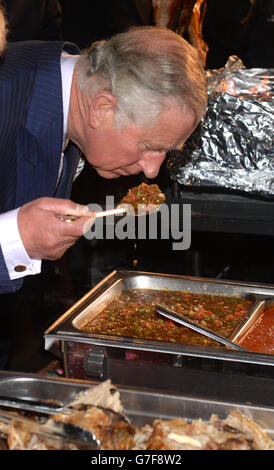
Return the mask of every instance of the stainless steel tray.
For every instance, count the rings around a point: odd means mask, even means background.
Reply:
[[[187,420],[192,420],[200,418],[207,421],[213,413],[217,414],[221,419],[225,418],[230,411],[236,408],[247,414],[263,428],[273,440],[274,436],[274,408],[270,407],[248,405],[241,403],[205,399],[175,393],[163,393],[156,390],[125,386],[118,386],[122,403],[132,423],[137,426],[142,426],[146,424],[152,424],[154,419],[172,419],[177,417],[181,417]],[[22,399],[38,401],[43,400],[48,401],[53,399],[57,400],[66,405],[73,399],[77,393],[90,387],[96,386],[99,382],[89,381],[83,381],[72,379],[65,379],[56,377],[42,376],[37,374],[0,371],[0,396],[5,397],[14,397]]]
[[[81,327],[90,319],[94,318],[116,296],[126,289],[146,288],[157,289],[185,290],[190,292],[253,298],[254,304],[244,322],[239,325],[230,339],[234,341],[241,337],[245,329],[256,317],[266,299],[274,297],[274,287],[260,284],[245,283],[234,281],[223,281],[212,279],[132,271],[114,271],[91,290],[52,325],[48,329],[45,333],[45,345],[48,350],[53,342],[58,340],[67,341],[72,341],[97,345],[139,350],[161,352],[171,354],[192,356],[268,365],[274,365],[274,355],[249,352],[244,352],[218,348],[194,346],[175,343],[169,343],[150,340],[93,334],[82,331]]]
[[[234,341],[240,344],[246,335],[247,333],[258,320],[260,318],[264,311],[266,309],[274,306],[274,299],[268,299],[262,300],[257,304],[257,308],[255,309],[253,313],[240,328],[238,328],[234,335]]]

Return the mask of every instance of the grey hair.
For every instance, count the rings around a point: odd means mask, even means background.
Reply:
[[[109,91],[114,95],[117,101],[117,107],[115,111],[115,122],[117,126],[132,122],[142,126],[152,124],[162,110],[167,106],[175,102],[184,109],[191,110],[195,117],[196,126],[205,112],[207,103],[207,91],[205,74],[196,49],[181,37],[167,28],[159,27],[135,27],[124,33],[117,34],[110,39],[93,43],[89,49],[83,52],[77,64],[77,77],[79,86],[82,92],[86,94]]]

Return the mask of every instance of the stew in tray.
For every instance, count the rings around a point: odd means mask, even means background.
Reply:
[[[253,302],[244,298],[233,297],[205,294],[191,293],[184,291],[141,289],[131,289],[123,292],[107,305],[99,315],[85,324],[81,329],[86,332],[107,335],[149,339],[149,340],[191,344],[206,346],[213,346],[224,347],[215,341],[159,315],[156,310],[155,303],[159,302],[187,316],[194,321],[226,337],[230,336],[239,323],[248,312]]]

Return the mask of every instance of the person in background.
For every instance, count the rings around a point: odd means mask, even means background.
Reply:
[[[246,62],[246,66],[249,68],[274,68],[274,52],[273,48],[274,38],[274,0],[256,0],[254,7],[253,13],[250,20],[250,26],[248,32]]]
[[[130,27],[135,26],[150,26],[154,24],[153,17],[153,8],[151,0],[93,0],[88,2],[85,0],[60,0],[63,16],[63,26],[62,31],[64,40],[71,41],[76,44],[82,49],[89,47],[91,42],[111,37],[114,34],[123,32]]]
[[[209,49],[207,56],[206,68],[211,69],[216,69],[224,67],[230,55],[235,55],[242,59],[245,66],[246,58],[248,31],[255,0],[207,0],[206,12],[203,27],[203,37]]]
[[[6,21],[2,7],[0,6],[0,57],[3,53],[6,45],[6,36],[7,32],[6,27]]]
[[[109,37],[120,32],[122,32],[129,28],[134,26],[145,25],[149,26],[154,25],[154,21],[152,1],[150,0],[112,0],[105,9],[106,32]]]
[[[0,4],[3,6],[8,24],[9,28],[7,39],[9,42],[31,40],[62,40],[62,26],[63,18],[62,11],[59,0],[0,0]]]

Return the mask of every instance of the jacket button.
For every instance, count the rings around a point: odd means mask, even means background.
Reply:
[[[18,265],[14,267],[14,270],[17,272],[22,272],[26,270],[27,269],[26,266],[22,265]]]

